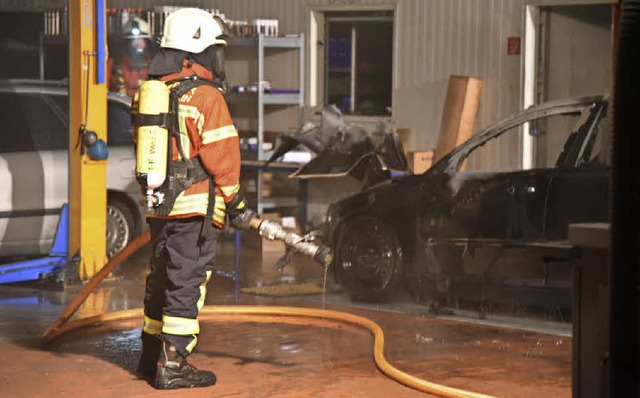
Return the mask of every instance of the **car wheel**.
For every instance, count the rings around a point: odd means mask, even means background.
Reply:
[[[122,200],[109,198],[107,208],[107,256],[111,258],[120,251],[128,244],[132,237],[134,229],[134,221],[133,216],[128,206]]]
[[[333,265],[335,278],[341,286],[346,289],[353,300],[360,301],[380,302],[386,300],[389,294],[401,275],[403,259],[401,247],[394,231],[378,218],[365,216],[348,220],[342,228],[335,246],[335,257]]]

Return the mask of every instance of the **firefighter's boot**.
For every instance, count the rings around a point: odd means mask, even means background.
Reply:
[[[158,362],[155,381],[155,387],[158,389],[172,389],[183,388],[204,387],[214,385],[217,379],[213,372],[204,370],[199,370],[187,362],[186,358],[181,356],[178,352],[175,347],[170,345],[167,341],[163,339],[161,349],[160,358]]]
[[[137,369],[138,374],[144,377],[151,377],[155,376],[158,362],[160,356],[162,341],[158,335],[154,335],[142,332],[141,336],[142,346],[142,350]]]

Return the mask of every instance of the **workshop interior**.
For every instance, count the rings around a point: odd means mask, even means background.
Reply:
[[[639,246],[640,143],[635,132],[640,124],[640,0],[179,0],[0,0],[0,312],[0,387],[7,397],[143,397],[167,388],[179,396],[298,397],[640,397]]]

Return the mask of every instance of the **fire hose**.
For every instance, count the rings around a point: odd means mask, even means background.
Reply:
[[[322,245],[318,245],[308,240],[308,237],[303,237],[295,233],[285,231],[281,225],[274,221],[270,220],[263,220],[256,218],[250,222],[251,228],[256,229],[260,235],[269,240],[276,240],[284,242],[287,248],[287,254],[273,266],[280,272],[291,258],[291,253],[296,252],[310,257],[319,262],[325,268],[329,266],[333,257],[331,251],[328,247]]]
[[[416,390],[445,397],[487,398],[491,396],[446,386],[421,379],[395,368],[384,356],[384,334],[379,325],[369,319],[345,312],[321,309],[272,306],[203,306],[200,315],[218,314],[299,317],[338,321],[362,327],[369,330],[374,335],[374,360],[379,370],[392,379]],[[148,230],[127,245],[122,251],[117,254],[86,284],[43,335],[44,341],[50,341],[74,329],[105,322],[140,318],[144,315],[142,309],[136,309],[112,312],[90,317],[68,321],[69,319],[104,278],[123,261],[150,241],[150,234]],[[310,242],[305,238],[291,232],[286,232],[281,225],[270,220],[253,219],[250,226],[267,239],[283,241],[288,248],[295,252],[310,256],[327,268],[331,262],[332,256],[330,248]]]

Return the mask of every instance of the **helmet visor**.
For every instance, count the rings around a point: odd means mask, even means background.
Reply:
[[[213,73],[214,79],[221,91],[226,92],[228,88],[228,83],[225,71],[225,67],[224,46],[220,45],[211,45],[201,53],[191,54],[192,59],[209,70]]]
[[[212,67],[212,72],[218,77],[223,78],[222,74],[225,75],[225,63],[224,48],[221,46],[213,46]]]
[[[144,53],[147,49],[147,44],[146,39],[140,38],[136,38],[132,39],[129,39],[128,45],[128,49],[130,53],[135,53],[140,54]]]

